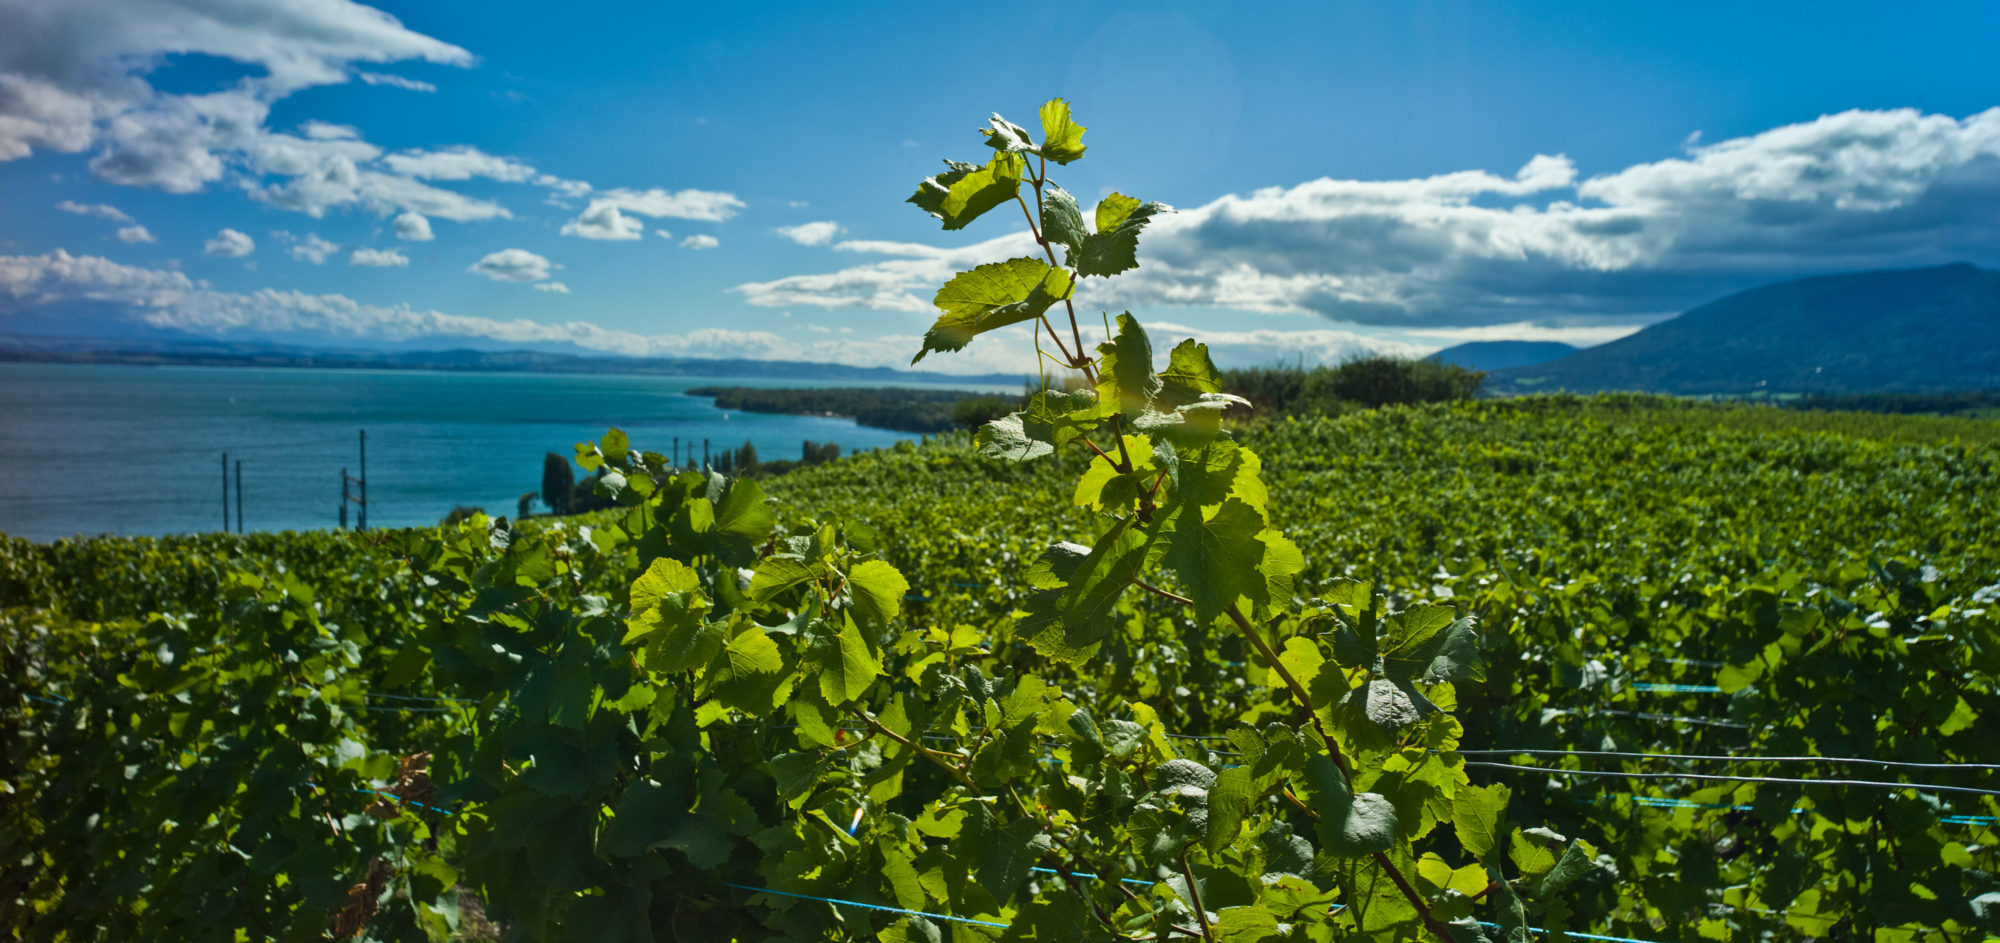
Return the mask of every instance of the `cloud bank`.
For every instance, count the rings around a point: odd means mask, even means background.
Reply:
[[[1407,180],[1369,181],[1324,179],[1225,197],[1157,220],[1142,240],[1141,268],[1111,281],[1085,280],[1078,297],[1092,309],[1206,307],[1279,315],[1307,314],[1362,325],[1421,330],[1541,322],[1604,331],[1607,323],[1630,326],[1751,285],[1806,274],[1959,261],[2000,264],[2000,107],[1961,119],[1909,110],[1848,111],[1742,138],[1690,147],[1688,154],[1582,180],[1567,157],[1538,155],[1510,177],[1475,170]],[[1033,251],[1022,233],[960,248],[849,241],[834,249],[889,258],[840,269],[739,285],[733,290],[757,306],[925,311],[937,286],[959,268]]]

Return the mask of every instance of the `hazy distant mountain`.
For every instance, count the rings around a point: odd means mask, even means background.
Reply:
[[[1468,342],[1445,349],[1431,355],[1426,359],[1440,363],[1457,365],[1480,371],[1490,371],[1545,363],[1576,352],[1578,348],[1561,342],[1504,340]]]
[[[1736,293],[1650,326],[1630,336],[1545,363],[1494,371],[1485,387],[1492,392],[1639,390],[1679,394],[1822,393],[1971,390],[2000,386],[2000,273],[1963,263],[1931,268],[1875,271],[1784,282]]]
[[[958,375],[823,363],[741,359],[586,356],[526,350],[402,350],[330,349],[166,335],[139,337],[64,336],[47,334],[0,334],[0,361],[121,364],[397,369],[452,371],[653,375],[713,378],[781,378],[791,380],[867,381],[890,384],[924,383],[945,386],[1014,386],[1023,382],[1023,376],[1010,374]]]

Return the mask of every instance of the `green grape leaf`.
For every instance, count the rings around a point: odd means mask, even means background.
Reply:
[[[1260,943],[1283,938],[1277,918],[1269,909],[1258,905],[1223,907],[1217,914],[1217,920],[1213,928],[1217,943]]]
[[[1171,350],[1168,368],[1158,375],[1162,385],[1155,397],[1155,408],[1164,411],[1172,411],[1201,399],[1202,395],[1222,392],[1217,372],[1206,346],[1188,338]]]
[[[615,427],[610,429],[600,442],[599,451],[607,462],[615,465],[623,463],[630,451],[628,436],[621,430]]]
[[[1245,766],[1236,766],[1221,770],[1209,792],[1209,814],[1206,846],[1212,855],[1218,855],[1236,839],[1239,828],[1257,796],[1252,768]]]
[[[1581,839],[1576,839],[1569,842],[1560,858],[1535,889],[1535,897],[1539,900],[1556,894],[1595,867],[1596,849],[1588,842]]]
[[[1475,786],[1461,783],[1452,796],[1452,824],[1462,846],[1472,858],[1484,861],[1499,843],[1503,817],[1511,793],[1505,785]]]
[[[755,547],[769,538],[777,523],[776,515],[759,485],[749,479],[731,478],[713,510],[713,531],[717,544],[717,555],[729,566],[749,566],[756,560]]]
[[[910,588],[907,579],[892,565],[880,560],[867,560],[853,567],[848,574],[848,582],[853,597],[855,613],[865,625],[879,629],[886,626],[900,614],[903,598]]]
[[[631,608],[635,618],[628,623],[629,629],[624,641],[629,643],[659,629],[680,627],[701,621],[711,604],[704,592],[698,573],[678,560],[662,558],[654,560],[630,587]]]
[[[1113,609],[1119,597],[1130,587],[1146,557],[1146,539],[1144,533],[1130,528],[1130,518],[1120,521],[1102,536],[1072,574],[1063,598],[1062,620],[1065,642],[1072,647],[1084,647],[1106,638],[1118,626]]]
[[[761,716],[772,709],[776,694],[784,678],[784,660],[776,645],[760,626],[744,618],[743,625],[710,662],[706,680],[709,687],[726,706]]]
[[[816,569],[799,556],[792,554],[777,554],[766,558],[757,565],[748,592],[751,599],[759,603],[768,603],[790,589],[813,582],[818,576]]]
[[[1178,502],[1166,513],[1156,517],[1148,550],[1148,562],[1174,569],[1195,605],[1197,622],[1207,625],[1246,596],[1255,606],[1269,600],[1264,568],[1267,546],[1260,538],[1265,528],[1262,515],[1234,497],[1220,505],[1210,516],[1193,502]]]
[[[1060,187],[1050,184],[1045,189],[1042,196],[1041,219],[1042,236],[1052,243],[1072,247],[1082,244],[1089,236],[1081,211],[1074,197]]]
[[[1040,156],[1059,164],[1066,164],[1081,158],[1086,150],[1081,138],[1087,129],[1073,120],[1069,105],[1064,99],[1054,98],[1043,105],[1040,110],[1043,138],[1040,148]]]
[[[1326,754],[1315,754],[1306,760],[1305,775],[1311,794],[1311,806],[1318,815],[1317,832],[1322,848],[1336,857],[1360,857],[1390,850],[1396,843],[1398,826],[1397,809],[1387,797],[1373,793],[1354,794],[1340,770]]]
[[[1032,142],[1026,129],[1007,120],[995,112],[989,120],[987,128],[980,129],[980,133],[985,136],[987,145],[1000,151],[1009,153],[1032,152],[1037,151],[1037,146]]]
[[[1026,167],[1025,160],[1020,154],[1002,151],[995,154],[983,167],[947,159],[948,171],[925,180],[907,201],[942,221],[944,230],[961,229],[986,212],[1015,198]]]
[[[1022,257],[985,265],[957,274],[938,291],[933,303],[944,312],[925,335],[923,347],[911,362],[917,363],[933,351],[960,351],[979,334],[1039,317],[1054,304],[1070,296],[1074,284],[1068,272],[1035,258]]]
[[[849,620],[841,618],[842,628],[816,647],[815,660],[820,669],[819,683],[821,692],[829,704],[837,706],[860,697],[881,673],[880,663],[870,649],[860,629]]]
[[[1126,412],[1137,415],[1158,389],[1159,379],[1153,374],[1152,351],[1150,340],[1143,328],[1128,311],[1117,316],[1115,333],[1109,341],[1098,345],[1100,359],[1097,391],[1101,402],[1120,405]]]
[[[1172,211],[1171,207],[1155,202],[1141,203],[1133,198],[1114,193],[1099,203],[1096,212],[1097,232],[1088,237],[1082,245],[1070,248],[1064,261],[1081,276],[1111,276],[1138,267],[1136,255],[1140,233],[1153,217],[1161,213]]]
[[[999,460],[1020,462],[1053,454],[1054,446],[1050,442],[1030,437],[1025,431],[1022,414],[1017,413],[1000,419],[990,421],[981,427],[975,435],[975,444],[983,454]]]

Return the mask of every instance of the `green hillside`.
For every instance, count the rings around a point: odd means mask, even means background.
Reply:
[[[2000,274],[1963,263],[1931,268],[1876,271],[1784,282],[1734,294],[1617,340],[1543,364],[1497,370],[1487,380],[1491,392],[1636,390],[1687,395],[1816,394],[1979,390],[2000,386]]]
[[[1504,340],[1467,342],[1444,349],[1425,358],[1439,363],[1456,365],[1479,371],[1491,371],[1545,363],[1575,353],[1578,348],[1561,342]]]

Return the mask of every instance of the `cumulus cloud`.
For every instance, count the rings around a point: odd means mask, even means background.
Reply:
[[[705,250],[719,247],[719,241],[716,237],[706,234],[695,234],[687,237],[681,241],[680,246],[694,250]]]
[[[621,188],[595,193],[582,213],[562,227],[561,234],[596,240],[636,240],[643,237],[645,225],[637,216],[677,218],[716,222],[725,221],[746,205],[731,193],[687,189],[673,192],[657,189],[641,191]]]
[[[429,221],[426,217],[418,213],[406,211],[395,218],[394,223],[395,232],[398,238],[407,241],[432,241],[434,237]]]
[[[256,130],[269,104],[301,89],[346,81],[351,63],[417,60],[463,66],[473,61],[466,50],[409,30],[383,11],[344,0],[273,5],[162,0],[140,4],[119,0],[67,0],[61,3],[8,3],[6,36],[0,39],[0,159],[25,157],[38,148],[70,153],[101,147],[92,167],[103,177],[183,191],[219,177],[221,159],[213,148]],[[224,92],[178,95],[159,92],[140,75],[166,54],[206,54],[262,68],[262,74],[248,76]],[[258,122],[245,126],[237,121],[253,113]]]
[[[361,248],[353,250],[349,258],[349,264],[368,267],[406,267],[410,264],[408,257],[398,250],[393,249],[381,250]]]
[[[330,256],[338,252],[340,247],[336,244],[323,239],[315,233],[309,233],[306,237],[291,246],[290,253],[295,260],[310,262],[315,265],[321,264]]]
[[[116,237],[125,244],[156,243],[157,239],[142,225],[135,224],[117,229]]]
[[[642,238],[645,227],[641,220],[623,215],[617,205],[607,200],[592,200],[588,207],[575,219],[565,224],[559,234],[597,240],[637,240]]]
[[[654,234],[660,238],[669,240],[672,239],[672,233],[665,229],[655,229]]]
[[[104,204],[83,204],[69,200],[64,200],[55,205],[57,209],[71,214],[95,216],[120,223],[134,223],[133,218],[112,205]]]
[[[522,283],[541,281],[549,278],[553,268],[560,268],[544,257],[524,249],[510,248],[488,254],[469,267],[468,271],[482,275],[495,281]]]
[[[362,71],[358,71],[355,76],[368,85],[384,85],[419,92],[434,92],[438,89],[434,84],[391,74]]]
[[[557,281],[538,282],[533,286],[536,290],[550,293],[569,294],[570,290],[564,283]]]
[[[314,119],[306,121],[300,126],[300,130],[307,138],[315,140],[359,140],[362,136],[355,126],[335,124]]]
[[[800,245],[815,246],[827,244],[842,231],[841,227],[833,221],[819,221],[775,228],[778,234]]]
[[[264,334],[291,332],[398,340],[436,336],[481,337],[512,345],[563,343],[606,353],[640,356],[742,358],[819,361],[871,366],[903,366],[922,341],[915,334],[873,338],[834,337],[806,340],[765,331],[707,328],[676,334],[646,334],[608,329],[583,320],[549,324],[522,319],[505,321],[395,305],[369,305],[338,294],[316,294],[268,289],[244,293],[219,291],[176,272],[125,265],[94,256],[75,257],[59,250],[42,256],[0,256],[0,319],[37,308],[87,300],[136,322],[217,337],[248,330]],[[965,372],[1033,370],[1033,352],[1026,334],[1017,327],[996,332],[1001,343],[975,347],[965,356],[940,363],[938,368]]]
[[[2000,107],[1961,119],[1909,110],[1844,112],[1734,140],[1688,145],[1687,154],[1586,178],[1564,156],[1536,156],[1512,176],[1471,170],[1403,181],[1322,180],[1235,194],[1157,220],[1142,240],[1140,269],[1114,280],[1085,280],[1078,297],[1092,308],[1187,306],[1328,319],[1402,329],[1538,324],[1585,332],[1622,329],[1764,281],[1828,272],[1964,261],[2000,264]],[[823,274],[797,275],[735,287],[751,304],[926,311],[935,288],[959,268],[1034,251],[1022,234],[956,250],[892,243],[842,242],[834,249],[891,257]]]
[[[204,251],[207,255],[231,258],[238,258],[250,255],[254,251],[255,245],[254,240],[246,234],[230,228],[222,228],[215,237],[204,244]]]
[[[624,211],[652,217],[665,217],[714,222],[722,222],[731,218],[746,205],[732,193],[691,189],[670,192],[664,189],[634,190],[621,188],[603,192],[603,197]]]

